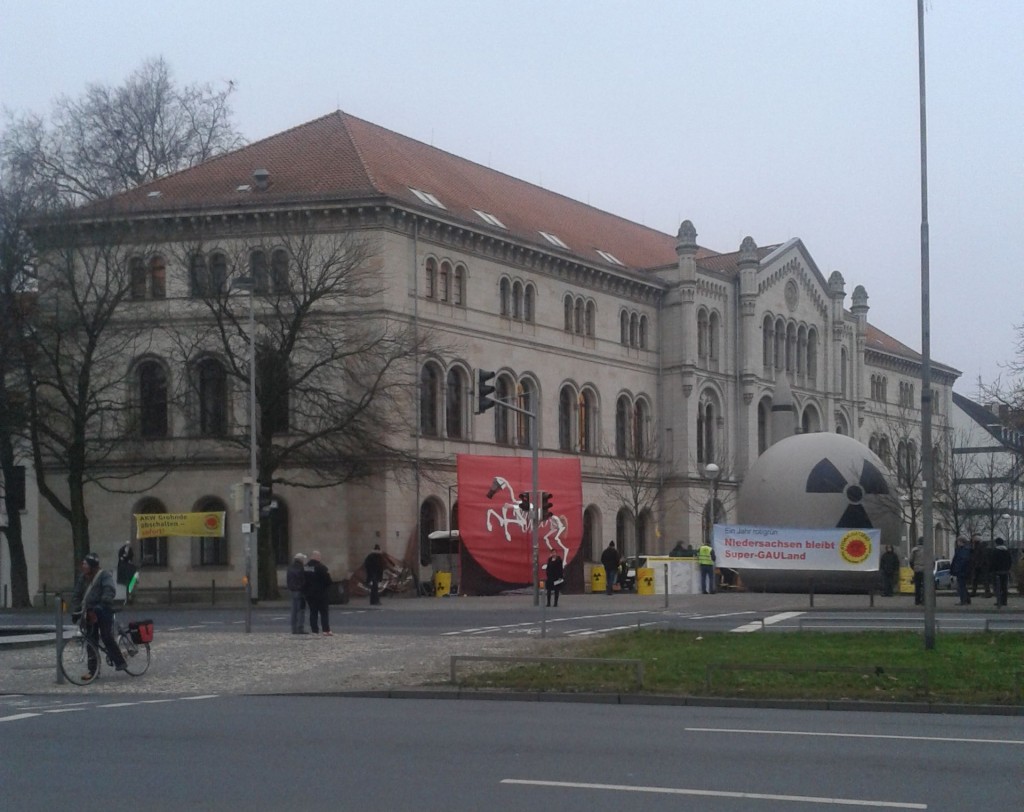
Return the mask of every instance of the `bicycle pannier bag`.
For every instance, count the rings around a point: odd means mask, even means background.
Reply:
[[[136,643],[150,643],[153,639],[153,620],[144,620],[129,623],[129,629],[132,640]]]

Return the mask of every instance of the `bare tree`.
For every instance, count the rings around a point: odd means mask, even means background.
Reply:
[[[653,514],[666,490],[664,486],[664,449],[650,430],[645,430],[640,437],[634,436],[629,448],[620,449],[622,453],[611,456],[607,465],[607,475],[610,483],[606,489],[610,496],[629,511],[634,520],[634,538],[638,544],[634,554],[640,555],[648,551],[639,548],[644,536],[645,516]],[[621,548],[620,553],[625,556],[630,552]]]
[[[190,283],[206,311],[202,321],[192,321],[174,337],[183,368],[194,371],[202,358],[221,358],[238,391],[249,391],[249,313],[255,323],[257,422],[255,427],[259,484],[319,489],[411,467],[416,457],[405,439],[413,435],[415,376],[411,373],[413,360],[427,349],[427,340],[417,334],[411,322],[387,312],[376,243],[350,232],[319,233],[303,229],[282,232],[242,245],[230,256],[221,250],[209,256],[201,244],[186,245],[179,266],[190,269]],[[260,523],[258,558],[260,597],[269,598],[277,594],[274,541],[268,521]],[[246,430],[225,433],[222,439],[240,455],[249,449],[251,434]],[[238,293],[238,282],[244,278],[247,292]],[[193,403],[201,400],[194,389],[190,394]],[[197,376],[189,375],[190,386],[196,386]]]
[[[92,83],[80,97],[61,96],[54,102],[50,123],[40,116],[26,115],[9,123],[5,146],[9,160],[48,185],[59,197],[72,204],[105,198],[167,174],[201,163],[213,156],[241,146],[243,141],[231,121],[230,97],[234,90],[234,82],[219,91],[207,84],[176,86],[169,66],[161,57],[145,62],[117,88]]]

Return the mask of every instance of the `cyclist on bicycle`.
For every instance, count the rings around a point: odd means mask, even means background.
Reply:
[[[72,619],[77,623],[85,613],[84,633],[97,645],[100,638],[117,671],[126,670],[127,665],[112,631],[114,615],[113,604],[116,593],[114,578],[111,572],[100,570],[100,562],[97,554],[89,553],[83,559],[80,566],[81,573],[77,578],[71,600]],[[95,662],[88,662],[89,677],[94,676],[97,670]]]

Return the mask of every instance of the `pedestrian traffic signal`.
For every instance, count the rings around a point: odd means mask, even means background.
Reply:
[[[542,492],[541,509],[541,521],[546,521],[552,517],[553,513],[553,508],[552,501],[553,495],[548,492]]]
[[[477,414],[481,414],[491,408],[495,405],[495,401],[492,396],[495,391],[495,386],[488,383],[495,378],[496,372],[479,369],[478,374],[477,392],[478,402]]]
[[[530,495],[528,492],[524,492],[519,495],[519,507],[522,512],[528,514],[531,508]]]

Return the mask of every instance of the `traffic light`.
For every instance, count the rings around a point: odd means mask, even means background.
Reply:
[[[519,495],[519,508],[524,514],[528,514],[531,508],[530,499],[530,495],[528,492],[524,492]]]
[[[480,369],[479,368],[478,373],[477,391],[478,403],[477,414],[481,414],[491,408],[495,405],[495,401],[492,396],[495,391],[495,386],[489,384],[488,382],[495,378],[496,372]]]
[[[552,494],[548,492],[542,492],[541,509],[541,521],[546,521],[552,517],[553,513]]]
[[[272,485],[260,483],[259,488],[259,517],[266,518],[270,516],[273,510],[277,508],[277,503],[273,498]]]

